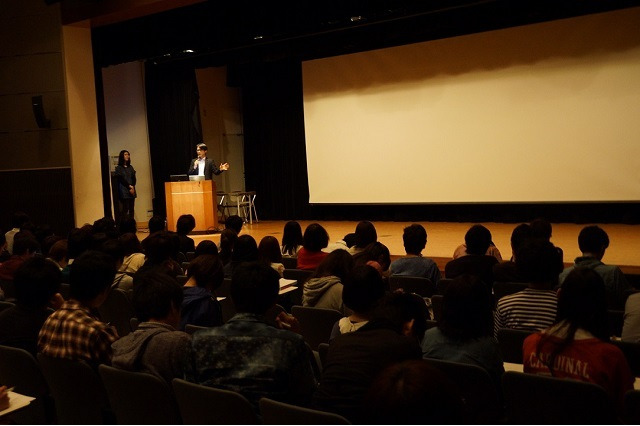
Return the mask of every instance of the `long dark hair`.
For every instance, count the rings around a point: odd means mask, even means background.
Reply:
[[[298,246],[302,245],[303,241],[303,236],[300,224],[295,221],[290,221],[285,224],[283,232],[282,241],[283,254],[294,255]]]
[[[585,330],[601,340],[608,341],[608,323],[605,286],[601,276],[591,269],[579,266],[569,273],[564,281],[558,297],[558,307],[556,324],[563,323],[558,331],[567,331],[565,335],[558,344],[552,338],[552,333],[543,334],[536,348],[536,357],[542,361],[540,354],[545,345],[550,345],[554,346],[546,363],[552,375],[555,359],[574,341],[576,332],[580,328]]]
[[[125,153],[129,153],[130,155],[129,151],[125,150],[121,150],[118,157],[118,165],[121,166],[130,166],[130,157],[128,161],[125,161],[124,156]]]

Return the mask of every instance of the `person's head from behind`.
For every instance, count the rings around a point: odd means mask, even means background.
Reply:
[[[232,230],[226,229],[221,232],[220,241],[220,249],[219,253],[222,261],[226,264],[230,261],[234,246],[238,239],[238,235]]]
[[[387,271],[390,265],[391,261],[389,249],[383,244],[379,242],[374,242],[365,247],[361,252],[354,255],[354,261],[356,265],[365,264],[369,264],[375,267],[378,271],[380,273]]]
[[[557,249],[551,242],[540,239],[531,239],[526,241],[519,250],[516,259],[516,266],[521,276],[528,282],[542,289],[551,289],[557,282],[558,277],[563,269],[563,264]]]
[[[312,276],[312,278],[319,278],[329,276],[335,276],[339,278],[341,282],[344,282],[354,265],[354,260],[350,253],[345,250],[337,249],[328,254],[317,267]]]
[[[156,233],[157,232],[164,231],[166,227],[166,221],[165,217],[157,215],[154,215],[149,219],[148,224],[148,229],[150,234]]]
[[[101,247],[100,251],[101,251],[111,256],[115,263],[117,268],[121,266],[125,256],[123,247],[121,242],[117,239],[111,239],[104,242]]]
[[[377,241],[377,234],[376,230],[374,226],[371,222],[367,221],[362,221],[357,224],[355,231],[356,237],[356,247],[361,249],[367,246],[372,243]]]
[[[350,309],[361,316],[369,316],[372,310],[384,295],[387,287],[376,269],[368,265],[360,265],[354,267],[347,276],[343,283],[343,292],[342,296],[344,304]]]
[[[67,238],[68,242],[68,258],[73,259],[77,258],[91,246],[92,240],[91,234],[86,227],[81,228],[75,228],[70,231]]]
[[[584,254],[588,254],[601,260],[610,242],[607,233],[601,228],[595,225],[584,227],[580,232],[578,238],[578,243],[580,251]]]
[[[462,393],[457,385],[446,375],[423,360],[411,360],[391,365],[383,370],[371,384],[364,400],[366,423],[375,424],[465,424],[465,405]]]
[[[68,259],[68,243],[66,239],[61,239],[54,243],[51,247],[48,252],[48,257],[54,261],[59,265],[64,264],[65,266]]]
[[[170,235],[166,232],[157,232],[157,233],[150,235],[146,240],[145,250],[146,258],[145,264],[158,265],[170,259],[174,250],[174,244]]]
[[[93,225],[93,233],[95,234],[102,233],[106,234],[108,238],[117,238],[118,233],[115,221],[109,217],[103,217],[103,218],[96,220]]]
[[[568,323],[570,332],[580,328],[586,330],[595,336],[605,341],[609,340],[608,325],[606,291],[604,282],[601,276],[590,268],[582,267],[577,267],[567,275],[558,294],[558,307],[557,318],[558,322],[563,321]]]
[[[279,290],[279,275],[273,268],[261,262],[250,262],[239,265],[234,271],[230,289],[231,297],[237,312],[249,313],[259,315],[264,315],[275,303],[277,299]]]
[[[22,229],[23,225],[30,221],[28,215],[23,212],[15,212],[12,217],[11,223],[13,228]]]
[[[34,236],[31,232],[23,230],[15,234],[14,238],[13,247],[13,254],[19,256],[29,256],[35,254],[40,248],[39,244]]]
[[[183,290],[179,283],[173,278],[158,271],[148,271],[137,276],[132,298],[132,303],[138,320],[142,322],[146,322],[151,320],[166,323],[176,328],[178,327],[180,320],[180,309],[184,295]]]
[[[131,161],[130,160],[130,153],[126,150],[121,150],[118,157],[118,165],[121,166],[129,166]]]
[[[225,221],[225,229],[229,229],[233,231],[237,234],[241,232],[243,225],[243,220],[240,216],[236,215],[233,215],[228,217]]]
[[[234,245],[231,257],[231,260],[236,263],[241,262],[250,262],[257,261],[259,257],[258,249],[257,244],[255,240],[252,236],[248,235],[240,235]]]
[[[531,229],[532,237],[549,241],[552,235],[552,226],[550,222],[543,218],[539,218],[534,220],[530,223]]]
[[[195,257],[203,255],[218,255],[218,248],[214,241],[208,240],[203,240],[195,247]]]
[[[275,237],[271,236],[264,236],[261,240],[258,246],[259,255],[259,259],[264,262],[268,264],[273,263],[282,263],[282,254],[280,249],[280,245],[278,241]]]
[[[62,275],[59,269],[55,264],[44,258],[40,257],[33,257],[26,260],[16,271],[14,278],[16,297],[18,304],[41,309],[45,308],[53,297],[59,290],[62,279]]]
[[[198,287],[206,288],[211,291],[215,291],[222,283],[224,279],[223,265],[217,255],[205,254],[207,255],[196,256],[190,263],[187,272],[189,278],[193,277],[195,280]]]
[[[137,223],[133,216],[128,215],[124,215],[120,220],[118,226],[118,230],[121,235],[127,233],[137,233]]]
[[[493,329],[493,304],[487,287],[478,277],[471,275],[461,275],[451,281],[445,290],[442,307],[442,314],[438,327],[444,335],[453,339],[464,341],[492,335]]]
[[[122,246],[125,256],[128,256],[134,253],[141,253],[142,249],[140,241],[135,233],[126,233],[121,235],[118,239]]]
[[[176,232],[181,235],[186,235],[190,233],[195,228],[196,224],[194,216],[190,214],[182,215],[178,218],[176,226]]]
[[[289,254],[294,254],[298,246],[302,245],[303,241],[303,237],[302,230],[300,224],[296,221],[288,221],[284,227],[282,239],[282,246],[285,252]]]
[[[306,227],[303,237],[303,246],[305,250],[312,252],[319,252],[324,248],[328,246],[329,236],[327,232],[323,226],[317,223],[312,223]]]
[[[371,321],[382,320],[389,324],[395,331],[408,337],[412,337],[421,341],[426,330],[427,324],[430,314],[423,298],[415,294],[394,292],[386,294],[375,307],[371,314]]]
[[[523,223],[515,227],[512,233],[510,241],[511,243],[513,259],[517,258],[517,253],[526,241],[533,237],[533,234],[531,226],[525,223]]]
[[[490,231],[482,225],[476,224],[471,227],[466,233],[465,238],[466,250],[468,254],[479,255],[485,255],[490,246],[492,239]]]
[[[116,265],[113,259],[105,253],[97,251],[86,251],[78,257],[70,267],[70,297],[78,301],[86,306],[97,307],[104,301],[114,279],[116,271]]]
[[[422,225],[418,224],[413,224],[409,226],[404,228],[403,235],[403,242],[405,250],[407,254],[417,255],[421,254],[422,250],[426,247],[427,241],[427,233],[425,229]]]
[[[355,232],[353,233],[349,233],[344,236],[343,239],[344,242],[347,247],[350,248],[355,246],[357,242],[357,236]]]

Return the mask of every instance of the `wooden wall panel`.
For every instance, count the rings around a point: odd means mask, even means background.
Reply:
[[[0,58],[0,86],[4,94],[12,94],[59,91],[64,89],[62,55],[59,53],[42,54],[23,56],[15,56]]]
[[[51,130],[67,129],[67,118],[65,94],[63,90],[54,92],[38,92],[19,94],[9,94],[4,96],[0,96],[0,133],[9,132],[22,132],[39,130],[33,113],[31,100],[31,96],[42,95],[45,117],[51,120]]]
[[[61,52],[61,30],[59,18],[50,14],[44,14],[42,15],[36,15],[20,16],[9,19],[4,19],[0,20],[0,39],[4,40],[2,48],[2,56],[21,56],[42,53]]]
[[[7,134],[0,133],[0,170],[12,170],[35,169],[62,167],[66,167],[70,166],[69,154],[68,133],[67,129],[61,129],[59,130],[5,133]]]

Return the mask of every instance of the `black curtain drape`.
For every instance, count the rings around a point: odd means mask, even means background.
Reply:
[[[150,151],[154,192],[153,207],[155,215],[166,215],[166,209],[164,183],[169,180],[171,174],[187,174],[190,159],[195,156],[195,145],[202,140],[202,133],[199,116],[199,96],[195,72],[193,68],[182,65],[157,65],[147,61],[145,68],[145,83]]]

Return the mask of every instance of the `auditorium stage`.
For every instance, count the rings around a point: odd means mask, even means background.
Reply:
[[[618,265],[627,273],[640,274],[640,225],[610,224],[599,224],[609,235],[610,245],[603,259],[605,263]],[[426,228],[428,236],[427,246],[423,254],[436,260],[442,270],[458,245],[464,242],[464,234],[473,223],[439,222],[419,222]],[[563,249],[565,263],[572,263],[574,258],[580,255],[577,243],[577,237],[584,224],[558,223],[553,225],[552,242]],[[404,255],[402,239],[403,228],[413,222],[374,222],[378,235],[378,240],[387,246],[394,257]],[[510,223],[483,223],[491,232],[495,243],[506,261],[511,257],[510,237],[512,230],[518,224]],[[275,236],[280,242],[286,221],[261,221],[245,225],[242,232],[251,235],[259,242],[261,238],[267,235]],[[357,222],[343,221],[319,221],[329,233],[331,242],[339,240],[348,233],[354,232]],[[219,244],[219,233],[209,235],[191,235],[196,244],[204,239],[209,239]],[[303,229],[314,221],[299,221]],[[147,235],[140,231],[139,238],[143,239]]]

